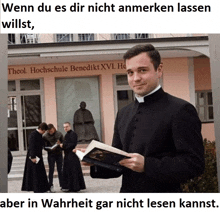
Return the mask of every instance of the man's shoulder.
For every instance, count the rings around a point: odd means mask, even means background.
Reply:
[[[70,132],[72,134],[76,134],[76,131],[75,133],[72,129]]]
[[[184,112],[185,111],[186,111],[191,114],[196,115],[198,115],[197,111],[194,105],[191,103],[181,98],[168,94],[167,95],[167,102],[165,107],[164,105],[164,110],[165,108],[169,109],[164,111],[169,111],[171,113],[175,115],[175,114],[179,114]]]
[[[63,136],[63,135],[60,131],[56,130],[55,134],[58,136]]]
[[[75,132],[72,130],[65,135],[68,135],[71,137],[73,137],[77,136],[76,132]]]
[[[39,132],[36,130],[34,130],[30,133],[33,134],[37,134]]]
[[[30,137],[31,137],[35,136],[39,134],[37,131],[38,130],[35,130],[30,133]]]
[[[187,106],[195,108],[192,103],[189,102],[183,99],[172,95],[168,93],[164,92],[163,98],[161,98],[161,101],[157,102],[160,104],[165,106],[166,104],[166,107],[175,109],[177,110],[183,107]],[[135,105],[139,103],[135,102],[138,100],[135,100],[135,101],[125,106],[118,111],[119,116],[120,115],[129,113],[136,107]]]
[[[46,138],[50,136],[51,135],[47,132],[46,132],[42,135],[44,139],[45,138]]]
[[[174,96],[170,94],[166,93],[167,97],[167,99],[170,103],[176,107],[181,107],[186,105],[190,105],[194,107],[191,103],[181,98]]]

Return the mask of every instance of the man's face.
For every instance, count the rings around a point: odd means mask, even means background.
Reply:
[[[70,130],[71,130],[71,128],[69,124],[64,124],[63,127],[64,127],[64,131],[67,132]]]
[[[162,74],[162,64],[161,64],[156,71],[150,58],[147,54],[147,53],[143,52],[138,55],[126,60],[126,62],[125,60],[128,78],[128,83],[132,90],[139,96],[144,96],[146,95],[155,89],[159,84],[159,79],[161,78]]]
[[[53,135],[55,132],[56,131],[55,128],[52,128],[46,131],[51,135]]]

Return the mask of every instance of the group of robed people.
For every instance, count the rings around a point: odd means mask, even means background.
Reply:
[[[62,133],[57,130],[56,129],[53,124],[41,123],[36,130],[31,133],[29,137],[29,146],[26,159],[23,179],[22,186],[22,191],[32,191],[35,193],[54,192],[53,178],[55,163],[56,163],[59,181],[60,189],[65,192],[77,192],[81,190],[86,188],[80,163],[79,159],[73,151],[77,144],[77,137],[76,132],[72,131],[71,126],[69,122],[65,122],[63,126],[66,133],[64,137],[63,137]],[[48,153],[49,176],[47,177],[42,154],[44,148]],[[64,159],[63,155],[62,151],[64,151]]]

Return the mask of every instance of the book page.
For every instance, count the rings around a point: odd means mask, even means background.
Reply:
[[[112,152],[126,156],[127,156],[128,153],[119,149],[116,148],[100,142],[93,140],[89,145],[86,150],[85,153],[85,155],[89,153],[90,151],[96,147],[104,150],[108,150],[108,151]]]
[[[85,154],[81,151],[80,150],[76,150],[76,155],[80,158],[78,159],[82,160]]]

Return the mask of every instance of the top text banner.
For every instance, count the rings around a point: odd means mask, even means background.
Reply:
[[[194,0],[149,0],[145,1],[141,0],[108,0],[104,1],[96,0],[86,0],[74,1],[64,0],[60,1],[56,0],[6,0],[1,0],[1,33],[129,33],[162,33],[220,33],[219,25],[220,15],[220,1]]]

